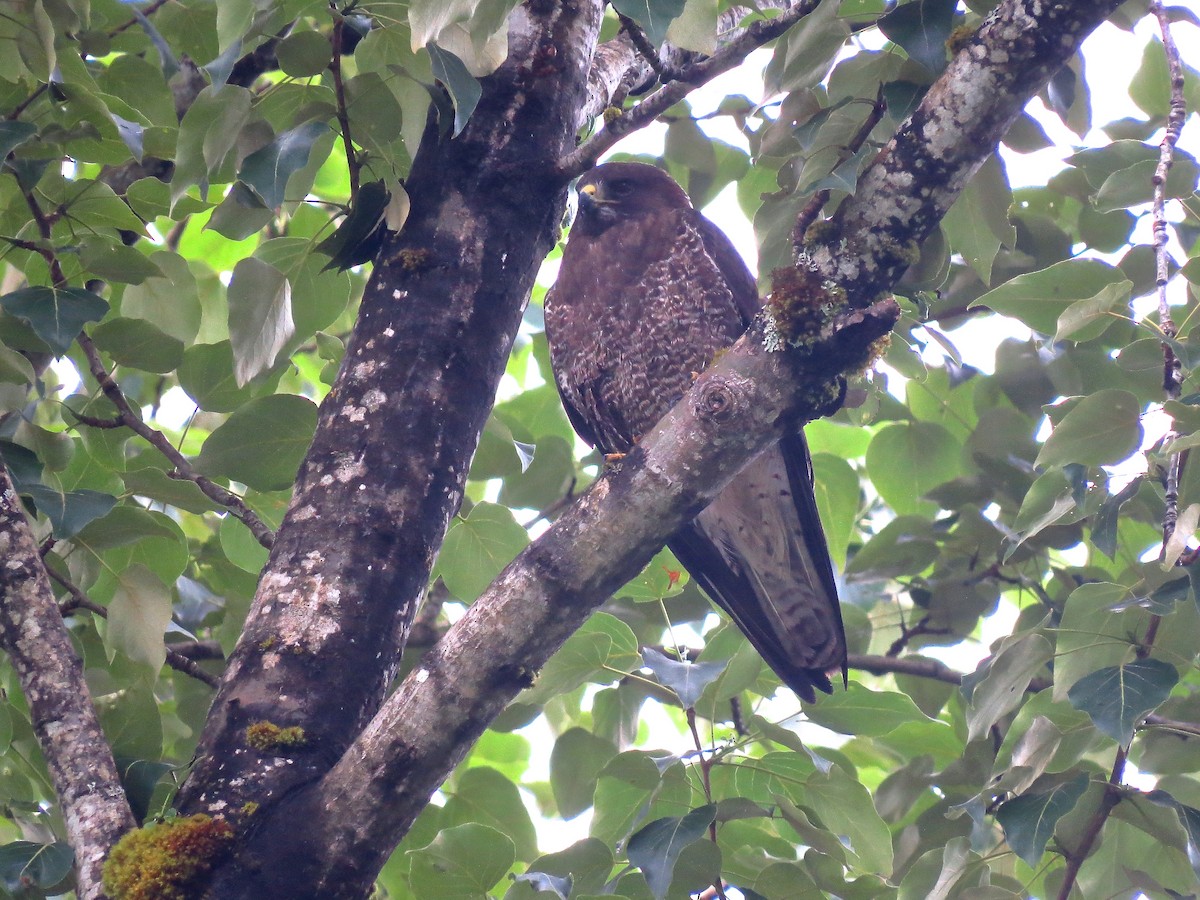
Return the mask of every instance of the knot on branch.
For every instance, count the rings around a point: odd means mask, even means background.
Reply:
[[[693,412],[698,418],[719,423],[732,417],[735,413],[748,407],[749,403],[749,383],[742,379],[723,374],[714,374],[704,377],[696,386],[693,393]]]

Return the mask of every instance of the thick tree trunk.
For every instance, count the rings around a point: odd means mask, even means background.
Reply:
[[[564,207],[564,181],[552,173],[558,160],[573,144],[603,4],[596,0],[564,4],[534,2],[518,8],[510,18],[509,59],[482,83],[483,95],[466,129],[455,139],[429,128],[408,183],[412,207],[403,232],[384,248],[366,293],[338,380],[322,407],[317,433],[201,741],[196,767],[179,795],[177,806],[187,812],[234,813],[253,802],[265,812],[279,797],[317,779],[336,762],[381,704],[449,519],[460,505],[469,466],[540,263],[553,244]],[[211,890],[214,898],[364,896],[383,859],[366,851],[335,886],[313,876],[307,867],[261,862],[273,839],[269,830],[251,829],[239,860],[227,867]],[[303,747],[288,748],[287,759],[247,746],[246,728],[259,721],[304,729]],[[318,845],[330,837],[306,831]]]
[[[17,673],[33,727],[43,751],[65,821],[67,837],[75,851],[79,898],[101,897],[101,870],[108,851],[121,834],[137,825],[120,784],[112,752],[101,730],[83,674],[83,666],[61,617],[35,540],[6,468],[0,463],[0,556],[5,568],[0,584],[0,643]]]

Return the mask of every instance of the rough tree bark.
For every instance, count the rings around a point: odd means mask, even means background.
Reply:
[[[66,825],[67,837],[75,852],[81,900],[100,896],[100,871],[109,849],[122,833],[137,825],[118,779],[117,767],[99,724],[83,674],[83,666],[62,619],[36,544],[7,470],[0,465],[0,555],[4,571],[0,584],[0,642],[17,673],[35,733],[46,759]]]

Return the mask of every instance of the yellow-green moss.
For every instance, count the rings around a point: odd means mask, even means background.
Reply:
[[[272,635],[259,642],[259,649],[264,652],[271,650],[276,645],[277,641],[276,636]]]
[[[432,255],[431,251],[425,248],[405,248],[398,251],[395,258],[405,272],[417,272],[428,267]]]
[[[818,219],[811,224],[804,233],[804,241],[806,245],[825,244],[830,244],[836,241],[839,235],[839,229],[831,219]]]
[[[947,46],[952,54],[956,54],[963,49],[977,33],[977,28],[972,25],[967,25],[963,24],[953,29],[947,41]]]
[[[242,815],[248,817],[253,815],[258,811],[260,804],[255,801],[247,801],[241,808]]]
[[[234,837],[234,828],[223,819],[198,814],[189,817],[173,819],[129,832],[115,845],[103,867],[103,883],[105,890],[113,900],[186,900],[199,896],[211,870],[229,850]]]
[[[292,749],[304,746],[306,742],[306,736],[303,728],[298,726],[282,727],[268,721],[258,721],[248,726],[245,733],[247,745],[255,749],[265,752],[271,752],[283,749]]]
[[[610,124],[614,121],[622,116],[624,112],[621,108],[614,106],[608,106],[603,113],[603,119],[606,124]]]
[[[845,301],[844,291],[837,285],[823,280],[817,273],[803,266],[777,268],[772,273],[772,289],[766,300],[769,349],[781,349],[784,345],[796,347],[802,346],[817,337],[828,321],[833,308]]]

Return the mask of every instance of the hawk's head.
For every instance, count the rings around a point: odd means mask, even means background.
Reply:
[[[584,175],[578,183],[579,209],[575,227],[592,234],[598,234],[616,223],[667,211],[690,207],[690,202],[685,192],[667,173],[653,166],[640,163],[620,162],[600,165]]]

